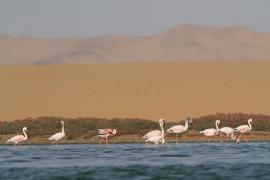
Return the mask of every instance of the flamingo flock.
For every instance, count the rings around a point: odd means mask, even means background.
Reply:
[[[162,144],[166,144],[166,135],[175,134],[176,138],[176,143],[180,142],[179,141],[179,137],[181,138],[182,134],[188,131],[188,129],[192,122],[192,119],[188,117],[185,120],[185,125],[177,125],[173,126],[165,131],[165,121],[162,117],[159,121],[160,130],[153,130],[144,135],[143,137],[146,143]],[[219,128],[220,120],[215,120],[215,128],[209,128],[199,132],[207,137],[208,144],[210,140],[213,136],[223,135],[227,136],[227,142],[230,137],[239,144],[242,135],[248,143],[248,140],[245,134],[252,130],[252,119],[249,119],[247,125],[241,125],[235,128],[225,127]],[[100,138],[99,144],[102,144],[103,140],[107,145],[109,142],[109,137],[116,135],[117,131],[116,129],[111,129],[97,129],[98,133],[97,137]],[[7,140],[7,143],[12,143],[15,145],[19,145],[24,142],[27,141],[28,137],[26,133],[28,127],[23,127],[22,132],[23,130],[23,135],[17,135]],[[61,132],[56,133],[47,139],[55,143],[65,137],[64,122],[65,121],[61,121]],[[224,142],[223,138],[221,142]]]
[[[248,140],[245,135],[248,132],[252,130],[252,124],[251,126],[252,120],[253,119],[249,119],[248,121],[248,125],[241,125],[235,128],[228,127],[224,127],[219,129],[220,120],[216,120],[215,124],[216,126],[216,128],[207,129],[199,133],[203,134],[208,137],[208,143],[210,143],[210,137],[212,137],[218,135],[220,134],[218,133],[225,134],[228,138],[229,136],[238,143],[240,142],[240,139],[242,135],[244,136],[247,142],[248,142]]]
[[[210,138],[220,135],[226,135],[227,137],[227,142],[229,137],[230,137],[235,141],[238,143],[240,142],[240,137],[241,139],[242,135],[244,136],[246,141],[248,142],[248,140],[244,134],[252,130],[252,125],[251,127],[252,119],[248,119],[248,125],[241,125],[235,128],[227,127],[225,127],[219,128],[220,122],[221,124],[220,120],[216,120],[215,123],[215,128],[209,128],[199,132],[202,134],[206,136],[207,138],[208,143],[210,143]],[[161,130],[154,130],[149,132],[142,137],[144,138],[146,143],[152,143],[157,144],[162,143],[160,144],[165,144],[165,138],[164,129],[165,123],[164,119],[159,119],[159,123]],[[167,130],[167,134],[175,134],[176,136],[176,143],[180,142],[179,141],[179,136],[181,137],[182,134],[187,131],[189,126],[192,122],[191,118],[188,117],[185,121],[185,125],[176,125],[172,127]],[[224,143],[224,140],[220,141]]]

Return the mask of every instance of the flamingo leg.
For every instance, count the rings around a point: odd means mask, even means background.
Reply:
[[[176,144],[178,144],[179,140],[179,136],[180,135],[176,134]]]
[[[108,137],[106,137],[106,144],[108,144]]]
[[[242,132],[237,139],[237,143],[240,143],[240,139],[242,135]]]
[[[165,132],[164,137],[165,143],[169,142],[167,140],[167,134]]]
[[[99,144],[102,144],[103,138],[100,138]]]
[[[236,141],[239,145],[240,141],[240,139],[241,138],[237,137]]]
[[[245,134],[243,134],[247,143],[248,141],[249,143],[248,139]]]
[[[221,139],[220,143],[223,143],[224,141],[224,137],[223,133],[219,133],[221,134]]]

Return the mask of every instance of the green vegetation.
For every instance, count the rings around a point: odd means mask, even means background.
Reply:
[[[66,140],[72,141],[81,140],[86,140],[96,136],[98,128],[113,128],[117,129],[117,136],[126,137],[128,142],[128,138],[132,137],[137,139],[137,140],[141,141],[141,136],[151,130],[159,129],[158,121],[154,121],[143,119],[136,119],[128,118],[124,119],[118,118],[111,119],[91,118],[78,118],[74,119],[70,118],[52,117],[40,117],[35,119],[29,118],[21,120],[9,121],[10,122],[2,121],[0,123],[0,135],[8,135],[12,134],[21,133],[22,127],[26,126],[28,129],[27,133],[30,139],[34,139],[38,137],[44,137],[46,140],[48,136],[60,131],[61,127],[60,121],[65,121]],[[258,131],[265,132],[270,132],[270,116],[259,114],[228,113],[219,113],[211,115],[203,116],[197,118],[193,118],[193,121],[189,135],[191,137],[195,137],[198,131],[208,128],[215,128],[215,119],[220,119],[221,123],[220,127],[226,126],[233,127],[237,127],[238,125],[247,124],[247,121],[250,117],[254,120],[252,124],[254,132],[255,130],[258,134]],[[166,122],[166,129],[176,124],[184,124],[184,122]]]
[[[57,132],[61,131],[61,126],[60,121],[65,121],[65,130],[68,140],[79,138],[88,138],[97,134],[97,128],[110,128],[114,129],[114,128],[118,130],[117,135],[132,134],[143,134],[148,131],[146,130],[159,128],[158,124],[152,121],[140,119],[116,119],[118,118],[113,119],[89,118],[75,118],[77,119],[54,117],[40,117],[35,119],[29,118],[22,120],[18,120],[6,122],[0,122],[0,134],[13,134],[21,132],[22,127],[26,126],[28,129],[27,133],[30,138],[36,136],[51,135]]]
[[[252,126],[252,130],[257,131],[270,131],[270,116],[261,114],[254,114],[234,113],[218,113],[216,114],[209,115],[205,116],[202,116],[198,118],[194,118],[193,121],[192,129],[199,131],[210,127],[214,127],[215,125],[215,120],[219,119],[221,122],[220,127],[228,126],[229,127],[236,127],[240,125],[247,124],[247,120],[251,118],[252,120],[253,118]]]

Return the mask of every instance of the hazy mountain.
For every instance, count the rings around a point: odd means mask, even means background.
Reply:
[[[105,63],[127,62],[142,61],[173,61],[198,60],[270,60],[270,33],[255,32],[245,27],[240,26],[219,28],[200,26],[187,24],[172,28],[162,33],[151,36],[134,37],[113,35],[104,36],[92,38],[64,38],[60,39],[46,38],[36,38],[21,36],[0,35],[0,64],[58,64]]]

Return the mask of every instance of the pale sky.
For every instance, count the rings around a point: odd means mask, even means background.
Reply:
[[[0,34],[5,34],[26,35],[42,37],[89,37],[106,34],[146,35],[154,34],[175,26],[186,23],[211,26],[227,26],[242,25],[247,26],[257,31],[270,32],[270,0],[42,0],[0,0]]]

